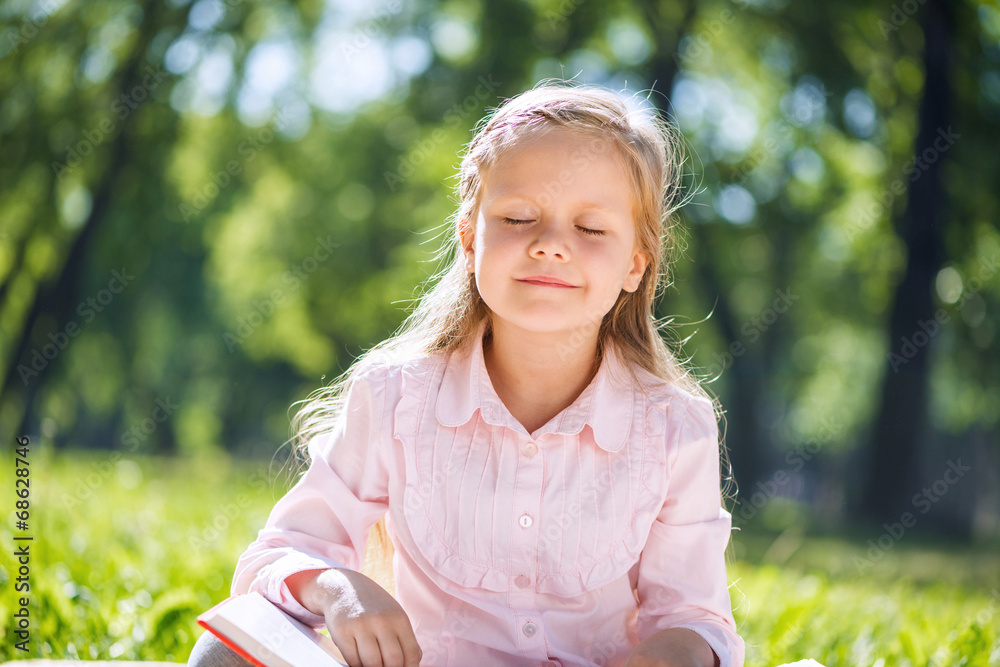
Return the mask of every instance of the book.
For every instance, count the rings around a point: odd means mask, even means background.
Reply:
[[[200,625],[217,636],[223,643],[247,660],[259,667],[347,667],[342,655],[330,637],[310,627],[283,611],[258,592],[231,596],[198,616],[197,621]]]

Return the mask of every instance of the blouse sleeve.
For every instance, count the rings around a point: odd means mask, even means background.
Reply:
[[[385,382],[374,379],[370,373],[356,376],[346,395],[344,409],[331,432],[316,437],[308,443],[311,465],[292,489],[275,504],[264,527],[238,560],[231,589],[232,595],[256,591],[293,616],[313,627],[323,627],[325,619],[309,611],[292,596],[284,581],[290,576],[301,571],[339,567],[360,571],[370,528],[388,511],[388,473],[380,444],[385,400]]]
[[[742,667],[744,660],[744,642],[736,630],[727,583],[725,552],[731,529],[731,515],[721,506],[718,428],[712,404],[704,399],[690,399],[679,411],[680,417],[668,435],[668,493],[640,556],[637,589],[639,604],[637,635],[640,642],[662,629],[679,627],[691,629],[703,637],[719,658],[721,667]]]

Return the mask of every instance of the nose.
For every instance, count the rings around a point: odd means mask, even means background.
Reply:
[[[528,250],[532,257],[539,258],[547,256],[568,261],[570,254],[569,245],[565,236],[565,231],[551,221],[536,226],[537,232]]]

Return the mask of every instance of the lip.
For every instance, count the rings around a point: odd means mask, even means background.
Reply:
[[[519,280],[520,282],[524,282],[541,286],[567,288],[572,288],[576,287],[556,278],[538,275],[540,276],[530,276]]]

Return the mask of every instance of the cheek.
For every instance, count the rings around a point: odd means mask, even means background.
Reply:
[[[474,245],[477,265],[485,261],[489,261],[492,252],[493,246],[492,242],[483,233],[479,233],[476,237]]]
[[[606,247],[603,248],[597,245],[584,244],[577,249],[576,253],[586,264],[586,265],[607,276],[612,275],[616,277],[620,275],[624,275],[620,259],[615,252]]]
[[[483,242],[480,247],[480,252],[482,256],[496,260],[504,260],[512,256],[517,250],[517,242],[513,235],[509,234],[505,234],[501,231],[497,230],[483,236]]]

